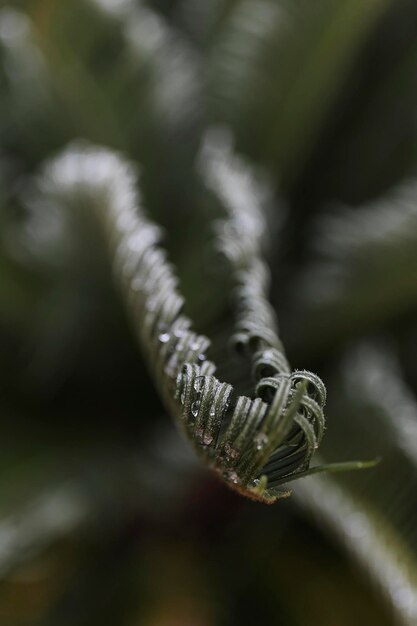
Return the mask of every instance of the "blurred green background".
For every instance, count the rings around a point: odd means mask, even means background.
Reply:
[[[0,625],[8,626],[191,626],[275,624],[285,626],[417,625],[417,94],[417,4],[411,0],[153,0],[18,0],[0,5],[0,392]],[[299,481],[291,498],[268,508],[236,496],[202,468],[170,422],[153,387],[109,270],[109,263],[88,208],[76,197],[52,197],[41,180],[44,166],[78,138],[121,152],[139,167],[142,197],[149,216],[165,228],[165,245],[178,270],[189,313],[199,330],[213,337],[213,352],[220,354],[227,334],[228,278],[214,268],[206,247],[218,209],[200,181],[196,161],[206,130],[215,126],[231,132],[237,152],[265,177],[272,192],[268,213],[271,229],[271,297],[279,317],[282,338],[293,367],[316,370],[328,386],[328,429],[321,452],[326,461],[382,457],[381,465],[370,471]]]

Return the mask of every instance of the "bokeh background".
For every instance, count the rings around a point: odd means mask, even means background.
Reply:
[[[0,625],[8,626],[208,626],[267,624],[286,626],[417,625],[417,154],[417,4],[412,0],[158,0],[17,0],[0,5]],[[213,350],[224,345],[230,301],[226,279],[210,257],[207,244],[218,209],[201,183],[196,164],[206,130],[215,127],[230,135],[238,152],[269,186],[271,297],[279,316],[282,337],[293,367],[316,370],[328,386],[328,429],[320,452],[326,461],[381,457],[381,464],[373,470],[299,481],[291,498],[267,508],[233,494],[202,467],[170,422],[148,375],[90,212],[76,196],[52,200],[41,186],[42,168],[75,140],[82,139],[120,152],[139,167],[141,192],[149,216],[165,228],[165,247],[177,267],[189,312],[198,329],[213,338]]]

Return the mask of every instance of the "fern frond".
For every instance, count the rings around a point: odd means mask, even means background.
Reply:
[[[57,200],[78,197],[91,206],[101,224],[113,258],[116,281],[120,285],[137,334],[163,400],[199,455],[233,488],[257,499],[271,502],[282,494],[275,487],[306,471],[323,435],[325,422],[323,409],[327,395],[322,381],[311,372],[291,370],[278,334],[274,313],[267,299],[268,270],[260,255],[262,236],[265,230],[261,214],[248,202],[242,213],[238,212],[234,195],[230,196],[229,214],[217,238],[217,245],[226,255],[236,287],[237,317],[235,339],[248,353],[253,365],[255,397],[235,396],[233,386],[215,378],[216,365],[206,357],[211,343],[206,336],[193,332],[191,320],[183,313],[184,299],[178,288],[178,279],[161,246],[161,230],[146,217],[136,187],[136,175],[132,166],[110,151],[92,147],[73,148],[48,166],[40,183],[43,193]],[[237,171],[230,154],[215,153],[207,156],[202,171],[207,183],[215,192],[226,191],[225,176],[233,186],[242,172]]]

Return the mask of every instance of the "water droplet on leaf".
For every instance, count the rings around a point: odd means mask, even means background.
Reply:
[[[200,402],[196,401],[192,403],[191,408],[191,412],[194,417],[197,417],[200,407]]]
[[[197,376],[194,382],[194,387],[195,391],[199,392],[203,389],[204,385],[204,377],[202,376]]]
[[[225,451],[228,458],[232,460],[235,460],[239,455],[239,451],[234,448],[228,443],[226,443],[225,447]]]
[[[239,482],[239,478],[236,472],[234,471],[230,471],[226,473],[226,478],[231,482],[235,484],[236,484]]]
[[[254,437],[255,446],[257,450],[260,450],[266,446],[268,442],[268,438],[266,434],[264,433],[259,433]]]

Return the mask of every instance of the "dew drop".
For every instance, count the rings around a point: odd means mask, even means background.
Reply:
[[[197,417],[200,407],[200,402],[198,401],[196,401],[192,403],[191,408],[191,412],[194,417]]]
[[[210,445],[213,441],[213,436],[208,433],[206,433],[203,438],[203,441],[204,445]]]
[[[204,362],[206,359],[206,355],[202,353],[201,352],[198,356],[198,360],[201,362]]]
[[[264,433],[259,433],[254,437],[255,446],[257,450],[260,450],[266,446],[268,442],[268,438],[266,434]]]
[[[210,417],[215,417],[216,413],[216,408],[214,404],[210,409],[209,413]]]
[[[236,484],[239,482],[239,478],[236,472],[234,471],[230,471],[226,473],[226,478],[231,482],[235,484]]]
[[[199,392],[203,389],[204,385],[204,377],[202,376],[197,376],[194,382],[194,387],[195,391]]]
[[[228,443],[226,443],[225,447],[225,451],[228,458],[232,460],[235,460],[239,455],[239,451],[234,448]]]
[[[195,341],[194,341],[190,343],[190,349],[192,350],[196,350],[200,348],[200,343]]]
[[[166,343],[168,342],[170,338],[170,334],[168,333],[161,333],[159,336],[159,341],[162,343]]]

